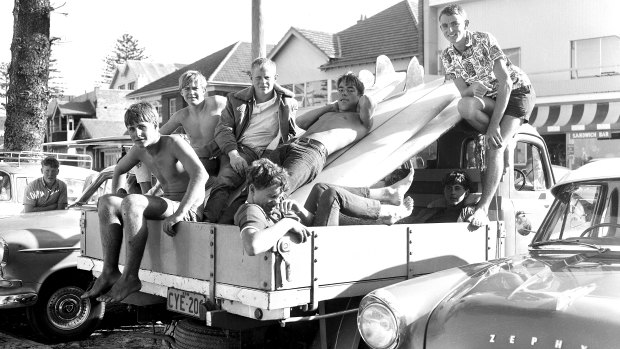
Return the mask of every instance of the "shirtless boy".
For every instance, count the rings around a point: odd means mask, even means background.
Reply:
[[[339,97],[338,101],[305,113],[296,119],[297,125],[307,131],[300,137],[279,146],[269,156],[270,160],[282,166],[289,174],[288,193],[291,193],[303,185],[312,181],[323,168],[328,155],[333,153],[358,140],[367,134],[372,126],[372,117],[376,104],[368,96],[364,95],[364,85],[354,73],[347,73],[340,77],[337,82]]]
[[[161,184],[164,194],[160,197],[138,194],[123,195],[109,194],[99,198],[98,209],[104,258],[102,273],[91,288],[83,294],[82,298],[96,297],[100,302],[119,302],[132,293],[141,289],[141,283],[138,277],[139,266],[143,255],[148,235],[146,220],[162,220],[163,231],[173,237],[176,233],[173,226],[180,221],[198,221],[202,215],[202,204],[204,200],[204,188],[208,175],[201,165],[198,157],[187,142],[178,136],[166,136],[159,133],[157,111],[150,103],[140,102],[129,107],[125,114],[125,124],[134,144],[125,157],[118,162],[114,170],[112,185],[114,194],[119,188],[119,178],[141,161],[150,169]],[[118,265],[123,236],[126,236],[127,256],[125,268],[121,275]]]
[[[167,135],[171,134],[179,127],[183,127],[186,133],[189,137],[190,143],[206,170],[210,176],[217,176],[218,168],[218,163],[214,153],[214,145],[216,149],[214,141],[214,134],[220,115],[226,104],[226,98],[222,96],[216,96],[206,97],[207,82],[205,78],[199,71],[189,70],[182,74],[179,80],[179,87],[180,93],[188,106],[174,113],[168,121],[160,129],[161,135]]]

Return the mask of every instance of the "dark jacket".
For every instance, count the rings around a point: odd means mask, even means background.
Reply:
[[[237,142],[248,126],[253,109],[254,101],[254,88],[251,86],[240,91],[228,94],[226,107],[223,111],[219,122],[215,130],[215,141],[223,154],[227,154],[231,151],[237,149]],[[281,141],[286,142],[295,136],[296,132],[295,118],[298,107],[297,102],[294,98],[294,93],[276,84],[273,89],[276,94],[276,101],[279,107],[277,113],[280,120],[280,130],[282,137]]]

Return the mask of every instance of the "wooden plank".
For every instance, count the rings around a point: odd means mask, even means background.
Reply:
[[[217,248],[216,252],[217,266],[216,264],[217,282],[251,288],[267,290],[276,290],[276,277],[274,273],[275,257],[271,251],[253,256],[248,255],[244,249],[238,226],[222,225],[215,225],[216,229]]]
[[[413,271],[413,275],[422,275],[450,268],[487,260],[488,235],[486,227],[481,227],[473,231],[469,231],[469,223],[426,223],[413,225],[410,237],[412,242],[410,249],[411,253],[409,264]],[[492,222],[494,230],[496,223]]]

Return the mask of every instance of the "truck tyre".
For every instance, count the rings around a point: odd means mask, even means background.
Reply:
[[[241,348],[240,335],[238,331],[226,330],[207,326],[204,322],[191,319],[185,319],[178,322],[174,332],[174,343],[173,348],[178,349],[190,349],[207,348],[211,349],[224,348],[228,349]]]
[[[105,305],[92,299],[81,299],[80,296],[84,291],[88,282],[73,274],[55,278],[51,282],[44,284],[39,293],[37,303],[27,309],[27,316],[30,324],[38,336],[53,342],[64,342],[86,338],[96,329],[104,315]]]

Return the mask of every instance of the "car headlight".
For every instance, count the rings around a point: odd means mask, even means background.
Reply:
[[[370,303],[361,309],[358,315],[358,328],[362,337],[367,344],[374,349],[382,349],[393,348],[397,342],[399,326],[396,317],[390,309],[381,303]]]

